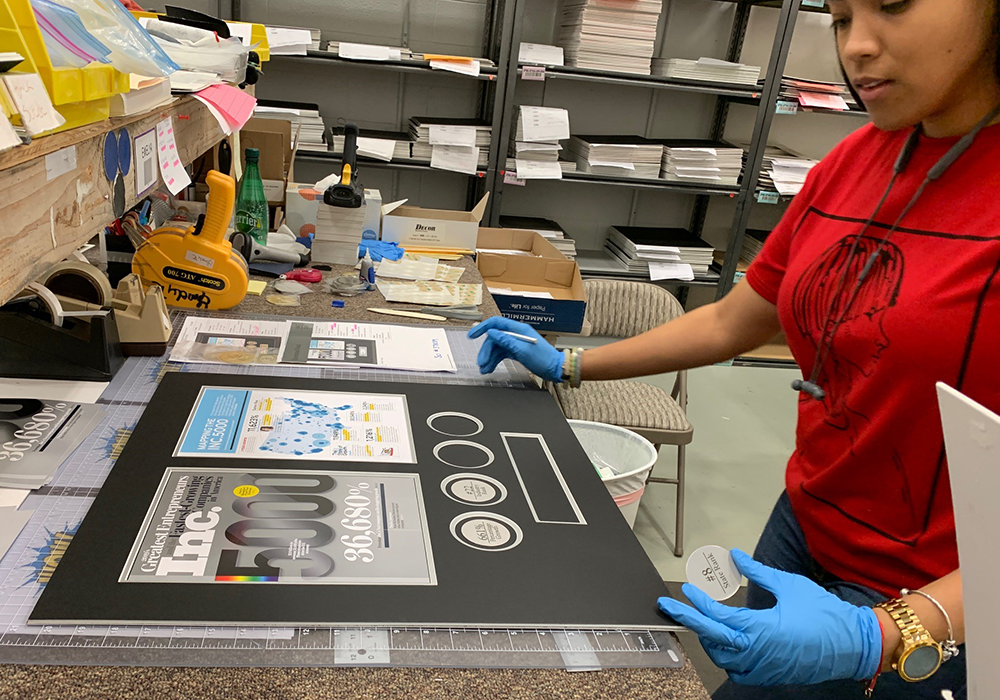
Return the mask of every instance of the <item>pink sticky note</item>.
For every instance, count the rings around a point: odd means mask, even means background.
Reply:
[[[234,129],[241,129],[252,115],[256,104],[256,99],[237,88],[227,85],[218,84],[210,86],[198,92],[197,96],[212,104],[226,119]]]
[[[798,96],[799,101],[803,106],[841,111],[847,111],[849,107],[845,100],[839,95],[808,92],[800,92]]]

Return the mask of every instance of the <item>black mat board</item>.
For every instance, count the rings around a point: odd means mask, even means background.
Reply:
[[[670,624],[656,609],[656,599],[666,592],[660,577],[613,502],[551,395],[541,391],[501,388],[172,373],[166,375],[31,614],[31,622],[190,624],[194,623],[391,625],[601,628],[654,628]],[[419,473],[438,583],[430,586],[173,583],[121,583],[117,581],[167,467],[298,469]],[[171,457],[202,386],[406,394],[418,464],[394,464],[363,462],[196,458]],[[500,433],[542,434],[587,525],[536,522]],[[450,438],[428,428],[427,416],[443,411],[462,411],[476,416],[485,424],[482,432],[468,439],[490,448],[496,460],[484,469],[456,469],[441,463],[433,454],[434,446]],[[508,551],[483,552],[461,544],[448,530],[454,517],[478,509],[512,518],[523,530],[523,542]],[[519,468],[530,471],[532,493],[550,519],[573,520],[543,449],[532,449],[530,437],[511,441]],[[442,480],[462,471],[495,478],[505,485],[509,496],[497,505],[470,506],[449,499],[441,489]],[[441,450],[447,460],[468,456]]]

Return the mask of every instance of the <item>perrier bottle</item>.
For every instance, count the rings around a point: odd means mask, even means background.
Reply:
[[[258,165],[259,157],[259,151],[255,148],[245,148],[245,166],[235,207],[235,230],[249,234],[254,240],[263,245],[267,244],[269,216],[269,210]]]

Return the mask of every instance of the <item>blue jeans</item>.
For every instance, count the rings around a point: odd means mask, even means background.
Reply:
[[[861,585],[840,580],[819,566],[809,554],[804,535],[793,513],[787,493],[783,493],[776,504],[760,538],[754,554],[756,560],[771,567],[807,577],[841,599],[859,606],[873,606],[887,599],[884,595]],[[966,700],[966,670],[963,644],[960,655],[943,664],[932,677],[920,683],[906,683],[893,671],[884,672],[879,678],[873,696],[874,700],[940,700],[942,689],[952,690],[956,700]],[[863,697],[863,684],[850,680],[829,682],[808,686],[755,687],[738,685],[728,680],[713,695],[713,700],[788,700],[801,698],[811,700],[857,700]],[[748,589],[747,608],[764,609],[772,607],[776,602],[772,594],[750,582]]]

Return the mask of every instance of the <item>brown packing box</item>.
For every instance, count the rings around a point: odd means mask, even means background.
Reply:
[[[551,258],[562,260],[568,259],[546,239],[535,231],[519,229],[479,227],[477,249],[514,250],[525,251],[536,257]]]
[[[484,282],[497,304],[503,316],[532,325],[539,330],[564,333],[580,333],[583,327],[586,307],[586,296],[579,267],[576,262],[565,259],[487,254],[477,254],[477,265]],[[528,297],[491,291],[495,289],[502,289],[550,294],[552,299]]]
[[[245,167],[245,148],[257,148],[260,154],[259,167],[269,205],[279,205],[284,203],[286,183],[294,180],[293,166],[294,162],[294,152],[292,148],[292,124],[284,120],[251,117],[240,132],[240,143],[241,151],[239,155]]]

